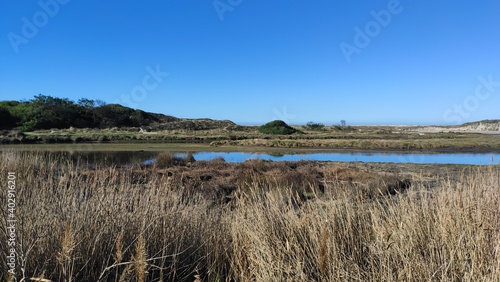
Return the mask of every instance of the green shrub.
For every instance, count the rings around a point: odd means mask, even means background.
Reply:
[[[321,131],[325,130],[325,125],[321,123],[315,123],[311,121],[304,126],[304,127],[309,130],[314,130]]]
[[[19,130],[25,132],[30,132],[35,130],[38,129],[38,121],[35,117],[34,119],[32,119],[23,123],[20,127],[18,127]]]
[[[276,120],[259,127],[259,132],[266,134],[271,134],[288,135],[299,132],[301,132],[293,128],[288,125],[283,121],[279,120]]]

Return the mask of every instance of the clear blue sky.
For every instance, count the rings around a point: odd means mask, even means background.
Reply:
[[[282,119],[292,124],[301,124],[312,121],[335,125],[343,118],[349,124],[453,124],[484,119],[498,119],[500,100],[500,1],[444,1],[403,0],[399,1],[295,0],[202,0],[98,1],[41,0],[37,1],[0,1],[0,100],[30,99],[37,94],[68,98],[75,101],[82,97],[119,103],[148,111],[189,118],[229,119],[241,124],[261,124],[274,119]],[[156,81],[150,73],[159,71]]]

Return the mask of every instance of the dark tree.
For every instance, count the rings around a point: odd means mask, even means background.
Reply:
[[[0,107],[0,129],[9,129],[13,128],[16,124],[16,123],[15,119],[6,108]]]

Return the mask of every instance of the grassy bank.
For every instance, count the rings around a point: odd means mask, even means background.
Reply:
[[[194,130],[171,130],[149,131],[138,128],[84,129],[65,129],[43,130],[32,132],[6,131],[0,131],[0,144],[6,145],[13,144],[68,144],[133,143],[142,144],[146,143],[175,144],[205,144],[214,147],[228,146],[235,147],[288,148],[362,149],[368,149],[381,150],[385,149],[410,150],[500,150],[500,137],[486,134],[441,132],[435,133],[425,133],[410,132],[405,129],[370,127],[363,126],[355,127],[349,127],[349,130],[339,130],[334,127],[326,127],[320,131],[307,129],[303,127],[296,127],[301,132],[290,135],[276,135],[260,133],[257,127],[251,126],[239,126],[238,130],[228,129]]]
[[[499,167],[443,166],[410,166],[399,167],[393,164],[340,164],[309,162],[270,162],[254,160],[238,164],[229,164],[221,160],[181,163],[165,162],[152,166],[137,166],[124,168],[105,166],[95,168],[79,167],[62,159],[39,154],[22,156],[13,152],[1,152],[0,157],[0,180],[6,184],[8,171],[16,171],[16,233],[18,261],[16,269],[18,279],[36,277],[59,281],[228,281],[339,281],[343,280],[372,281],[411,281],[438,280],[497,281],[500,276],[500,218]],[[6,278],[7,233],[0,234],[1,259],[0,272]],[[1,230],[5,231],[8,212],[5,203],[0,209],[3,218]],[[6,189],[1,189],[0,198],[6,199]]]
[[[420,138],[416,136],[397,139],[386,139],[383,137],[370,136],[369,138],[359,138],[359,136],[352,136],[337,138],[309,139],[294,139],[284,138],[266,139],[260,138],[232,141],[226,140],[214,141],[210,144],[215,147],[220,146],[237,146],[241,147],[254,146],[280,148],[312,148],[347,149],[376,150],[500,150],[500,138],[496,136],[483,135],[477,134],[458,134],[455,136],[440,137],[437,133],[436,136],[425,138]]]

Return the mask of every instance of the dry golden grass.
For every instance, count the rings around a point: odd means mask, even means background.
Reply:
[[[139,237],[136,243],[135,253],[133,257],[132,258],[136,275],[137,281],[142,282],[144,282],[145,277],[146,273],[146,263],[147,253],[144,240],[142,235],[139,235]]]
[[[50,155],[1,152],[0,157],[0,181],[5,184],[8,171],[17,171],[17,249],[19,256],[17,270],[18,280],[34,277],[56,281],[337,281],[500,281],[500,168],[494,165],[464,172],[459,178],[436,176],[433,182],[414,181],[406,190],[388,190],[384,183],[388,178],[378,178],[374,173],[328,167],[314,168],[302,163],[293,171],[275,164],[269,165],[267,173],[261,173],[264,165],[258,162],[241,165],[240,175],[234,178],[237,189],[232,192],[230,202],[217,201],[182,178],[175,178],[169,189],[165,189],[169,177],[155,168],[134,167],[124,168],[104,166],[89,170]],[[237,173],[219,160],[211,164],[193,164],[192,168],[179,169],[175,175],[208,166],[216,170]],[[284,174],[296,177],[295,187],[288,186],[276,174]],[[5,258],[7,243],[4,231],[0,235],[1,261]],[[6,280],[6,264],[1,263],[0,270]],[[300,182],[307,188],[307,193],[300,194]],[[7,216],[6,204],[0,210],[3,217]],[[5,199],[7,189],[1,189],[0,198]],[[324,177],[319,182],[316,177],[320,171]],[[0,230],[5,230],[4,219]]]

